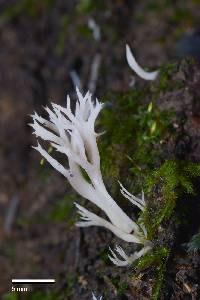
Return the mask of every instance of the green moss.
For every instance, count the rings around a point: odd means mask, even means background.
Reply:
[[[147,268],[151,268],[151,270],[154,274],[153,286],[151,300],[155,300],[159,299],[164,282],[166,269],[166,264],[169,254],[169,249],[166,247],[156,247],[149,252],[145,255],[133,263],[132,267],[133,266],[135,270],[134,274],[130,274],[131,280],[135,280],[138,276],[138,272],[144,272]]]
[[[134,91],[124,94],[112,94],[109,98],[114,98],[115,100],[105,108],[100,123],[102,129],[106,129],[106,136],[101,137],[100,149],[104,178],[108,178],[107,185],[109,185],[110,177],[114,181],[121,180],[128,188],[131,193],[135,194],[140,192],[142,187],[150,200],[146,210],[140,216],[148,231],[148,238],[153,240],[156,236],[159,226],[167,220],[172,217],[178,199],[184,194],[195,194],[193,178],[200,176],[200,165],[191,162],[183,161],[176,159],[172,153],[171,159],[166,160],[166,154],[163,150],[169,138],[176,140],[177,136],[176,130],[172,125],[175,119],[178,124],[181,122],[172,111],[161,111],[155,105],[153,100],[147,104],[141,104],[149,95],[153,95],[151,99],[156,99],[159,93],[173,90],[183,88],[183,82],[179,80],[172,80],[172,78],[179,69],[177,64],[172,63],[162,67],[159,78],[150,89],[147,87],[142,91],[136,88]],[[136,270],[140,270],[150,268],[154,275],[152,295],[152,299],[159,299],[164,284],[166,268],[166,264],[169,254],[169,250],[167,244],[161,247],[157,247],[137,261],[133,265]],[[112,181],[111,185],[116,193],[119,189]],[[121,195],[117,194],[118,199],[122,199]],[[127,165],[131,166],[127,171]]]
[[[10,292],[8,293],[7,293],[2,296],[2,300],[19,300],[19,296],[17,292]]]
[[[86,13],[88,14],[94,12],[92,11],[100,10],[104,8],[104,1],[98,0],[83,0],[79,1],[79,4],[77,4],[76,9],[78,13],[82,14],[86,14]]]
[[[58,299],[57,295],[53,292],[48,292],[36,291],[38,292],[34,292],[31,296],[30,299],[33,300],[41,300],[39,299],[48,300],[58,300]]]
[[[84,37],[84,38],[91,39],[92,39],[93,35],[92,37],[92,32],[90,28],[86,25],[80,25],[82,26],[78,26],[77,29],[77,33]]]
[[[46,224],[54,222],[60,222],[64,221],[69,227],[73,225],[75,223],[77,215],[75,212],[74,207],[74,202],[77,198],[78,197],[74,194],[69,194],[59,199],[58,198],[56,202],[54,205],[48,213],[44,214],[38,214],[33,218],[21,217],[17,218],[17,226],[21,227],[27,230],[29,228],[35,224]]]
[[[147,209],[140,216],[148,231],[148,238],[151,240],[155,239],[160,225],[165,223],[168,219],[173,217],[173,213],[178,199],[185,194],[191,195],[195,193],[193,182],[194,177],[200,176],[200,165],[190,162],[178,160],[172,152],[171,159],[166,160],[170,155],[164,151],[169,139],[177,139],[178,134],[173,126],[174,120],[179,124],[182,122],[172,111],[161,111],[155,106],[154,102],[160,93],[171,91],[183,88],[185,82],[173,79],[174,75],[180,70],[178,64],[171,63],[161,68],[159,79],[150,87],[146,87],[143,91],[136,88],[135,90],[125,94],[112,94],[109,98],[114,100],[104,111],[100,123],[102,129],[106,129],[106,138],[101,137],[100,150],[104,176],[108,185],[110,180],[117,181],[119,178],[129,190],[133,194],[139,193],[143,187],[148,198],[152,200],[147,205]],[[153,272],[153,282],[152,299],[159,299],[161,294],[165,279],[166,265],[169,254],[167,242],[161,247],[157,247],[137,261],[133,265],[136,270],[149,269]],[[149,94],[153,100],[147,104],[143,104],[145,99],[149,99]],[[114,193],[120,189],[112,182],[111,186],[115,186]],[[118,200],[123,198],[117,194]],[[127,171],[127,165],[130,167]]]
[[[113,277],[115,278],[111,278],[111,281],[112,283],[115,287],[117,291],[118,296],[120,296],[124,294],[124,293],[128,288],[128,283],[124,281],[121,281],[119,277]]]
[[[118,285],[117,291],[119,296],[124,294],[125,292],[128,288],[128,283],[126,282],[120,282]]]
[[[104,249],[100,251],[99,256],[102,261],[107,265],[110,265],[111,263],[111,262],[108,256],[108,247],[104,248]]]
[[[144,23],[146,19],[144,13],[138,12],[136,12],[135,17],[135,21],[141,24],[143,24]]]
[[[51,169],[49,169],[45,164],[45,166],[40,164],[38,167],[37,174],[41,181],[45,182],[46,184],[50,178],[51,173]]]
[[[192,3],[196,4],[200,4],[200,0],[192,0]]]
[[[156,86],[154,97],[156,98],[157,96],[161,91],[164,92],[168,90],[173,90],[174,88],[174,80],[173,82],[170,80],[172,73],[177,71],[178,67],[178,64],[174,63],[169,63],[162,66],[161,66],[159,75],[158,80],[158,82]]]
[[[104,178],[106,178],[107,184],[110,188],[113,195],[122,198],[118,193],[119,190],[117,182],[119,179],[128,187],[129,191],[135,194],[140,193],[145,181],[146,177],[153,168],[158,160],[163,158],[164,153],[161,150],[169,133],[173,137],[174,131],[171,120],[174,115],[172,112],[161,111],[151,102],[148,104],[141,104],[141,100],[145,98],[149,92],[148,88],[142,91],[137,89],[127,94],[114,94],[109,97],[114,98],[115,102],[104,109],[100,120],[101,130],[106,129],[106,133],[102,136],[99,144],[101,159],[101,167]]]
[[[73,195],[67,195],[62,198],[63,199],[58,200],[54,208],[50,214],[49,217],[49,219],[57,222],[64,221],[68,221],[66,222],[70,223],[73,221],[74,217],[73,213],[75,196]]]
[[[0,21],[3,22],[7,22],[11,21],[15,18],[19,17],[20,15],[25,14],[33,18],[38,17],[41,11],[51,9],[53,6],[54,1],[52,0],[42,0],[44,1],[36,0],[20,0],[13,4],[7,6],[4,10],[0,15]]]
[[[73,295],[73,291],[75,287],[76,283],[78,280],[77,276],[75,275],[77,274],[68,274],[66,280],[66,287],[63,292],[64,298],[65,300],[65,297],[71,297]]]
[[[158,97],[161,92],[163,93],[168,91],[169,92],[175,91],[181,89],[185,87],[185,82],[184,80],[176,79],[176,77],[174,77],[175,74],[182,70],[184,63],[184,61],[181,65],[180,62],[170,62],[170,63],[162,65],[159,69],[159,75],[157,80],[152,85],[153,100],[157,100]],[[186,58],[185,60],[185,64],[188,65],[193,65],[194,63],[194,58]],[[180,31],[180,28],[176,29]]]
[[[162,261],[158,267],[157,266],[156,273],[154,283],[154,287],[153,285],[151,300],[159,300],[160,298],[160,297],[164,283],[165,279],[166,267],[166,260]]]
[[[5,293],[7,294],[3,295],[3,298],[1,299],[6,300],[21,300],[19,299],[28,300],[59,300],[60,298],[53,292],[33,291],[32,293],[26,292],[27,293],[23,293],[23,298],[20,293],[21,292],[15,292]]]
[[[163,182],[163,194],[165,199],[168,200],[172,198],[176,193],[184,192],[194,194],[194,188],[191,179],[195,177],[200,176],[200,165],[195,163],[186,161],[178,160],[167,160],[161,167],[152,172],[151,176],[147,180],[147,191],[152,190],[153,186],[157,183],[162,180]]]
[[[168,249],[165,247],[159,247],[155,248],[151,251],[147,253],[147,254],[143,256],[135,262],[133,263],[133,267],[134,267],[140,270],[143,270],[152,266],[152,265],[157,266],[159,266],[161,262],[167,258],[169,254],[169,249]]]
[[[161,9],[162,7],[163,6],[159,3],[154,1],[149,1],[147,5],[147,10],[153,11],[157,11]]]
[[[153,237],[159,225],[164,221],[171,217],[175,207],[177,199],[184,193],[189,194],[195,194],[193,182],[194,177],[200,176],[200,165],[190,162],[178,160],[168,160],[162,164],[161,167],[155,170],[147,177],[146,182],[145,190],[149,197],[159,197],[163,201],[156,201],[152,204],[146,209],[141,217],[148,230],[150,239]],[[159,195],[155,195],[153,192],[158,185],[161,189]]]
[[[169,19],[171,22],[180,24],[180,23],[184,22],[184,24],[187,22],[191,22],[192,20],[192,16],[190,11],[186,8],[182,7],[182,8],[175,9],[173,13]]]

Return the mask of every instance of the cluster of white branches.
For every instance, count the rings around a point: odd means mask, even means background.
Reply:
[[[73,188],[82,196],[90,201],[101,209],[107,215],[108,220],[98,216],[80,205],[75,203],[82,220],[76,224],[81,227],[97,225],[108,229],[125,242],[131,242],[144,245],[143,251],[138,252],[138,255],[129,258],[116,248],[116,252],[121,255],[123,261],[116,258],[112,250],[110,258],[116,265],[127,265],[141,253],[145,252],[150,246],[150,242],[148,242],[145,228],[134,221],[120,208],[107,191],[103,181],[100,166],[100,158],[96,140],[98,135],[94,129],[95,121],[103,106],[97,99],[94,104],[88,91],[84,97],[77,88],[77,98],[75,112],[72,112],[69,95],[67,98],[67,104],[66,108],[56,104],[52,103],[52,110],[46,107],[45,109],[49,116],[49,121],[37,115],[37,112],[32,116],[33,120],[32,126],[34,130],[34,134],[45,141],[49,141],[52,147],[57,151],[65,155],[68,160],[68,167],[64,166],[56,160],[38,143],[37,147],[34,147],[56,170],[66,177]],[[145,206],[144,196],[142,193],[142,200],[130,194],[120,182],[121,192],[125,198],[142,210],[144,210]],[[86,180],[83,175],[83,170],[87,173],[89,180]]]
[[[129,256],[124,251],[120,246],[116,246],[115,253],[111,248],[109,258],[114,264],[120,266],[126,266],[143,255],[152,248],[152,244],[147,238],[147,232],[144,226],[140,223],[132,220],[117,204],[107,191],[103,181],[100,166],[100,158],[97,143],[97,138],[99,134],[96,133],[94,127],[96,118],[104,105],[97,100],[93,103],[91,93],[88,91],[84,97],[77,88],[77,99],[74,112],[72,111],[70,97],[67,95],[67,106],[65,107],[52,103],[52,109],[46,107],[45,109],[49,116],[49,120],[43,118],[36,113],[32,116],[33,120],[32,126],[37,137],[49,142],[54,149],[67,157],[68,164],[64,165],[60,163],[55,159],[38,143],[37,147],[33,147],[59,172],[66,177],[71,186],[82,196],[100,208],[106,215],[107,219],[102,218],[83,207],[79,204],[75,203],[81,220],[76,225],[82,227],[91,226],[100,226],[109,230],[118,237],[124,241],[142,245],[141,250]],[[144,71],[137,63],[128,45],[126,45],[126,55],[129,66],[142,78],[148,80],[153,80],[158,76],[158,71],[150,72]],[[144,192],[141,198],[136,197],[127,191],[119,181],[121,194],[134,205],[138,207],[142,212],[145,208]],[[83,169],[86,173],[89,180],[86,180],[83,174]]]

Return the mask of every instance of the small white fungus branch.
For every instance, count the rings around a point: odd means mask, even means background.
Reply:
[[[142,199],[140,199],[136,197],[126,190],[120,182],[118,181],[120,185],[121,189],[120,190],[121,194],[126,198],[133,204],[135,205],[143,211],[145,208],[144,193],[142,190]]]
[[[99,300],[103,300],[102,296],[99,297],[99,299],[97,299],[93,292],[92,293],[92,300]]]
[[[89,17],[88,23],[88,27],[92,30],[94,39],[97,41],[99,41],[101,38],[101,33],[99,25],[98,25],[94,19],[90,18]]]
[[[126,56],[128,64],[130,67],[137,75],[143,79],[148,80],[155,80],[158,75],[159,71],[158,70],[150,72],[145,71],[136,61],[135,57],[133,55],[129,46],[130,45],[126,45]]]
[[[76,203],[75,204],[81,217],[81,221],[77,223],[77,226],[85,227],[88,226],[100,226],[106,228],[112,232],[118,237],[127,242],[131,242],[144,245],[147,241],[147,235],[145,227],[136,223],[121,209],[107,191],[102,178],[100,167],[100,158],[96,139],[98,135],[94,129],[95,121],[103,106],[97,99],[95,103],[91,101],[91,95],[88,91],[84,97],[77,88],[76,90],[78,99],[76,103],[74,114],[71,109],[71,105],[69,95],[67,98],[67,108],[52,103],[52,109],[45,108],[49,116],[49,121],[37,115],[36,112],[32,117],[34,122],[30,125],[34,130],[34,134],[44,140],[49,141],[52,147],[57,151],[63,154],[67,157],[69,167],[67,168],[60,163],[55,159],[38,143],[38,147],[33,147],[59,172],[66,177],[73,188],[82,196],[90,201],[101,209],[107,216],[109,221],[98,216]],[[142,192],[142,199],[137,198],[128,192],[120,182],[121,191],[122,195],[141,210],[145,208],[144,194]],[[87,173],[89,180],[86,180],[83,175],[83,170]],[[123,252],[118,252],[128,263],[128,258],[122,255]],[[119,260],[110,259],[117,264]]]
[[[119,266],[126,266],[131,265],[134,261],[138,259],[145,254],[150,250],[152,249],[152,246],[150,242],[149,241],[148,245],[144,246],[140,251],[136,252],[134,252],[134,254],[129,255],[131,256],[126,255],[125,251],[119,246],[117,246],[116,245],[115,250],[119,256],[121,256],[122,259],[118,258],[114,251],[110,248],[109,249],[111,253],[111,255],[108,255],[110,260],[116,265]]]

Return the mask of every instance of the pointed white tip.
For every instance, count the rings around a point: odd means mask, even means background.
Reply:
[[[128,44],[126,44],[126,56],[128,64],[133,71],[140,77],[143,79],[148,80],[155,80],[158,75],[159,71],[157,70],[152,72],[148,72],[146,71],[141,67],[139,65],[136,61],[135,58],[132,53],[130,48]]]

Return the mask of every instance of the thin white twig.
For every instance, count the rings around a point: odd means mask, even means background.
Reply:
[[[8,210],[5,218],[4,229],[5,233],[9,234],[11,231],[12,227],[16,214],[19,204],[19,198],[17,194],[14,194],[11,199],[10,202]]]
[[[92,92],[90,93],[94,93],[96,89],[97,82],[99,73],[99,69],[101,61],[101,55],[97,53],[94,57],[93,61],[92,61],[90,77],[88,85],[88,89]]]

